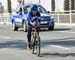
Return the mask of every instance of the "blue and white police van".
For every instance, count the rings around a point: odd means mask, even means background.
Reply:
[[[23,26],[23,30],[26,31],[27,29],[27,24],[28,26],[27,21],[27,16],[31,9],[31,6],[34,4],[26,4],[28,5],[23,5],[18,7],[12,14],[12,18],[11,18],[13,30],[15,31],[19,30],[17,29],[21,27],[22,28]],[[51,16],[49,11],[46,11],[46,9],[40,5],[36,5],[38,6],[38,10],[41,14],[41,18],[40,23],[42,26],[41,28],[48,28],[50,30],[54,30],[54,24],[55,24],[53,16]]]

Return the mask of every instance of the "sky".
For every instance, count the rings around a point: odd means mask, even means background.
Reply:
[[[63,9],[63,0],[55,0],[56,2],[56,6],[55,4],[56,8],[55,10],[58,11],[62,11]],[[17,0],[11,0],[12,2],[12,9],[15,9],[18,5]],[[0,0],[1,3],[2,1],[3,6],[6,6],[3,8],[7,9],[7,0]],[[50,11],[51,9],[51,8],[50,3],[45,6],[49,5],[50,7],[50,8],[48,7]],[[42,1],[46,1],[47,3],[47,0],[42,0]],[[27,1],[28,1],[29,0],[27,0]],[[51,0],[48,0],[49,1]]]

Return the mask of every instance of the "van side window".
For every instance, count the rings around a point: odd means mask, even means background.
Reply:
[[[27,14],[30,10],[30,6],[25,6],[24,9],[24,14]]]
[[[22,8],[20,8],[19,11],[19,15],[22,15]]]

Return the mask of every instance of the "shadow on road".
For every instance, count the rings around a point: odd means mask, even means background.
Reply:
[[[47,57],[51,58],[52,56],[52,58],[61,57],[65,57],[70,56],[75,57],[75,53],[43,53],[42,52],[41,57],[44,57],[49,58]]]
[[[44,32],[53,31],[67,31],[72,29],[70,28],[56,28],[53,30],[49,30],[46,28],[42,28],[44,29],[40,29],[40,32]],[[23,31],[21,28],[19,31]]]
[[[6,41],[2,43],[0,43],[0,49],[3,48],[9,48],[22,49],[26,49],[27,47],[27,43],[26,45],[25,41],[21,40],[16,40],[12,41]]]
[[[71,30],[71,28],[55,28],[54,31],[66,31]]]
[[[67,38],[59,39],[47,40],[41,41],[42,47],[44,47],[50,45],[60,45],[68,47],[72,47],[75,46],[75,38],[71,37],[73,38]]]
[[[60,39],[48,40],[41,41],[41,48],[45,48],[50,45],[57,45],[67,47],[75,47],[75,38],[62,38],[64,39]],[[49,54],[49,50],[47,54],[47,52],[43,53],[41,53],[41,56],[44,57],[61,57],[74,56],[75,58],[75,53],[60,53],[58,52],[54,53],[50,52]]]

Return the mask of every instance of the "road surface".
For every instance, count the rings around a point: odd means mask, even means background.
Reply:
[[[27,43],[26,45],[27,40],[26,36],[27,34],[25,31],[24,33],[22,29],[19,29],[19,31],[14,31],[16,32],[13,31],[11,26],[5,25],[0,25],[0,60],[75,60],[75,27],[55,27],[55,30],[53,31],[49,31],[46,29],[45,29],[41,31],[40,30],[41,44],[41,57],[37,57],[37,55],[33,55],[32,52],[26,49]]]

